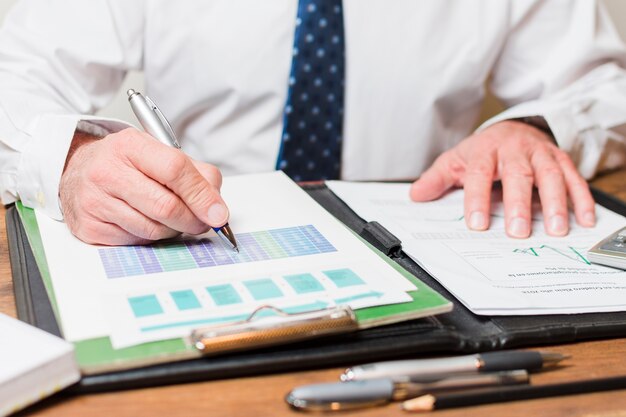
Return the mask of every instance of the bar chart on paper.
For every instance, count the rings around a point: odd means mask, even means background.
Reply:
[[[66,339],[74,342],[109,337],[115,349],[156,341],[189,336],[189,330],[204,324],[222,324],[248,316],[255,309],[267,303],[281,309],[310,310],[347,302],[354,308],[367,308],[371,306],[411,302],[416,285],[360,241],[281,172],[223,178],[222,195],[232,209],[229,222],[236,234],[240,252],[233,251],[212,231],[197,236],[183,235],[177,238],[144,246],[115,247],[86,244],[72,235],[66,225],[52,220],[42,213],[35,213]]]
[[[373,279],[376,275],[366,266],[344,267],[328,269],[292,270],[263,275],[253,274],[243,278],[230,277],[226,280],[201,283],[187,283],[183,286],[178,282],[141,292],[112,294],[102,301],[112,307],[110,321],[116,324],[111,336],[114,347],[120,348],[150,341],[183,336],[199,326],[224,324],[245,320],[257,308],[264,305],[271,305],[291,314],[322,309],[337,305],[347,305],[356,308],[412,301],[406,292],[391,285],[383,286],[374,284]]]
[[[195,287],[146,293],[136,296],[126,297],[135,319],[161,316],[157,325],[143,326],[140,331],[147,332],[167,328],[224,322],[245,318],[248,314],[221,314],[219,310],[228,311],[229,307],[245,310],[245,306],[259,302],[283,303],[288,297],[291,306],[285,309],[289,312],[296,312],[327,307],[330,303],[334,304],[343,300],[328,300],[328,293],[334,290],[355,287],[345,301],[381,297],[382,293],[364,288],[366,282],[350,268],[312,272],[302,273],[281,276],[256,278],[218,283]],[[173,321],[178,313],[184,313],[186,318],[192,310],[200,312],[204,310],[202,317],[191,320]],[[210,318],[206,315],[210,311]]]
[[[336,248],[312,225],[301,226],[237,234],[240,252],[235,252],[224,244],[218,237],[158,244],[146,246],[106,247],[98,250],[101,262],[108,278],[119,278],[164,272],[213,267],[234,264],[334,252]]]

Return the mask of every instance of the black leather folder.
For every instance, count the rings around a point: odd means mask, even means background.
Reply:
[[[532,346],[560,344],[592,339],[626,337],[626,312],[567,315],[485,317],[475,315],[457,301],[452,312],[436,316],[293,344],[207,358],[158,365],[137,369],[86,376],[71,389],[77,392],[94,392],[126,389],[213,379],[219,379],[326,367],[346,366],[366,362],[433,355],[466,353]],[[15,207],[9,207],[6,216],[7,232],[18,317],[24,321],[56,335],[61,334],[19,216]],[[406,255],[401,251],[401,242],[376,222],[366,223],[325,186],[315,185],[303,186],[309,195],[336,217],[418,278],[450,300],[455,298]],[[594,189],[595,201],[616,212],[626,215],[626,204],[606,194]]]

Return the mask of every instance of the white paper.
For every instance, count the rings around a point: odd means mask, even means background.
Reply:
[[[303,294],[296,291],[284,278],[300,274],[302,270],[264,269],[264,277],[274,283],[281,293],[276,297],[257,301],[246,288],[245,281],[258,278],[258,273],[246,273],[213,280],[201,279],[185,279],[183,284],[174,282],[155,291],[151,289],[132,293],[112,294],[104,301],[109,305],[115,327],[111,332],[111,340],[114,348],[120,348],[151,341],[187,336],[195,329],[206,326],[217,325],[246,320],[254,310],[262,306],[270,305],[291,312],[299,312],[322,309],[340,305],[347,305],[355,309],[386,304],[409,302],[413,299],[404,291],[388,286],[376,272],[377,268],[368,261],[360,265],[355,265],[349,268],[364,280],[360,284],[338,289],[329,278],[324,275],[323,270],[337,271],[345,268],[345,263],[325,265],[323,269],[310,269],[304,272],[310,274],[323,286],[323,290]],[[156,296],[163,309],[163,314],[157,314],[144,317],[136,317],[128,301],[128,297],[142,297],[147,293]],[[232,305],[218,305],[205,288],[230,285],[242,301]],[[171,294],[179,291],[192,291],[194,299],[199,303],[187,310],[181,310],[176,304],[176,300]]]
[[[2,343],[0,343],[0,415],[8,415],[55,392],[72,384],[80,379],[80,373],[73,354],[73,346],[59,338],[39,329],[0,313],[0,332]]]
[[[120,300],[147,293],[159,295],[178,288],[192,288],[244,278],[260,278],[286,271],[297,273],[343,268],[359,271],[361,277],[373,291],[383,289],[390,297],[379,297],[379,304],[398,299],[398,292],[416,290],[413,285],[352,235],[350,231],[316,203],[283,173],[272,173],[224,178],[222,194],[231,211],[230,225],[235,235],[276,229],[305,226],[312,226],[334,247],[334,251],[303,256],[287,257],[202,268],[195,268],[112,278],[107,276],[100,253],[112,248],[87,245],[71,235],[65,224],[51,219],[37,212],[37,218],[59,311],[64,337],[71,342],[110,335],[128,328],[128,323],[120,324],[119,320],[128,319],[119,308]],[[117,341],[126,345],[130,342],[118,333]],[[207,235],[193,238],[217,238],[211,231]],[[356,287],[350,291],[362,291]]]
[[[467,230],[463,216],[463,190],[456,190],[433,202],[420,203],[409,201],[409,184],[355,183],[332,181],[328,185],[336,194],[363,218],[369,221],[376,220],[402,240],[403,250],[425,269],[474,313],[488,315],[523,315],[597,312],[626,310],[626,272],[589,263],[586,257],[587,250],[600,240],[625,225],[625,218],[600,206],[596,205],[597,225],[593,228],[585,228],[576,224],[574,217],[570,216],[570,233],[565,237],[552,237],[545,233],[541,211],[538,204],[533,205],[532,236],[527,239],[514,239],[506,236],[504,228],[504,213],[500,195],[494,191],[490,230],[482,232]]]

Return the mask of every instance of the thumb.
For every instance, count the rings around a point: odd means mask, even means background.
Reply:
[[[422,174],[420,178],[413,183],[410,190],[410,198],[414,201],[429,201],[437,199],[443,195],[446,191],[455,186],[457,182],[452,170],[448,167],[447,158],[447,154],[443,154],[437,159],[431,167]]]

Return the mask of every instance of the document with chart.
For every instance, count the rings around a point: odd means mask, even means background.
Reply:
[[[225,178],[222,193],[231,210],[230,224],[239,242],[240,253],[225,246],[213,231],[200,236],[188,236],[147,246],[112,247],[87,245],[72,236],[65,225],[37,213],[37,219],[51,278],[64,337],[71,342],[109,336],[114,349],[118,349],[147,342],[187,336],[193,328],[245,320],[258,306],[269,305],[291,312],[311,311],[338,305],[350,305],[353,309],[413,301],[407,292],[417,289],[414,285],[364,244],[283,174],[275,173]]]
[[[476,314],[491,315],[525,315],[622,311],[626,310],[626,272],[590,263],[586,256],[587,250],[604,237],[625,225],[626,218],[600,206],[596,205],[597,225],[593,228],[585,228],[577,225],[572,214],[570,220],[571,229],[567,237],[551,237],[544,232],[543,219],[539,205],[533,205],[532,236],[527,239],[507,238],[504,228],[504,213],[499,192],[494,191],[490,230],[479,232],[467,230],[463,214],[463,190],[452,191],[438,201],[419,203],[409,201],[409,184],[354,183],[333,181],[328,184],[329,188],[362,217],[366,220],[376,220],[402,240],[402,249]]]

